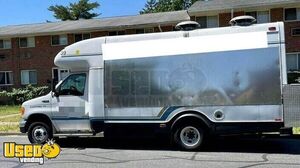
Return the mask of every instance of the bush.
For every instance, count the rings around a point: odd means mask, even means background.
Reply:
[[[0,97],[8,97],[10,100],[9,104],[21,104],[26,101],[32,99],[46,94],[49,90],[48,91],[48,86],[37,87],[30,85],[28,85],[24,88],[17,88],[19,89],[14,88],[10,91],[4,91],[0,92]]]

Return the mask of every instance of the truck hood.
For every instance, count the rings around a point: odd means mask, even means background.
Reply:
[[[28,107],[42,105],[43,103],[43,105],[46,104],[41,101],[48,100],[49,100],[50,103],[50,99],[51,93],[48,94],[44,96],[39,97],[26,101],[21,105],[24,107]]]

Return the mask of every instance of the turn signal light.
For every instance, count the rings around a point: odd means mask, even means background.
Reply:
[[[25,112],[25,108],[23,106],[22,108],[21,106],[20,111],[21,116],[23,116]]]

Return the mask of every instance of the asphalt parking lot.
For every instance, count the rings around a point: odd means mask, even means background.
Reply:
[[[21,164],[18,159],[8,159],[3,157],[3,151],[0,147],[1,156],[0,161],[2,167],[65,167],[70,167],[74,168],[79,167],[126,167],[130,168],[135,167],[202,167],[216,168],[218,167],[238,168],[259,167],[257,168],[276,167],[300,167],[300,137],[293,138],[268,136],[266,137],[223,137],[212,140],[201,151],[189,152],[180,151],[169,145],[168,143],[153,139],[120,139],[108,142],[100,138],[89,139],[85,138],[78,139],[76,138],[59,140],[59,144],[62,146],[62,151],[58,158],[50,160],[46,160],[44,165],[32,164]],[[1,136],[0,143],[14,141],[20,144],[28,143],[27,137],[23,136]]]

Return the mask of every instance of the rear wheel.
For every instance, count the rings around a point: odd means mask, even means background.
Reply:
[[[195,150],[200,148],[203,143],[204,137],[204,131],[199,125],[195,124],[183,124],[180,126],[176,128],[174,135],[173,133],[174,141],[181,149],[186,150]]]
[[[36,144],[43,144],[47,142],[47,140],[52,139],[53,137],[52,130],[49,125],[46,124],[42,122],[35,122],[31,124],[28,130],[28,138],[31,143]]]

